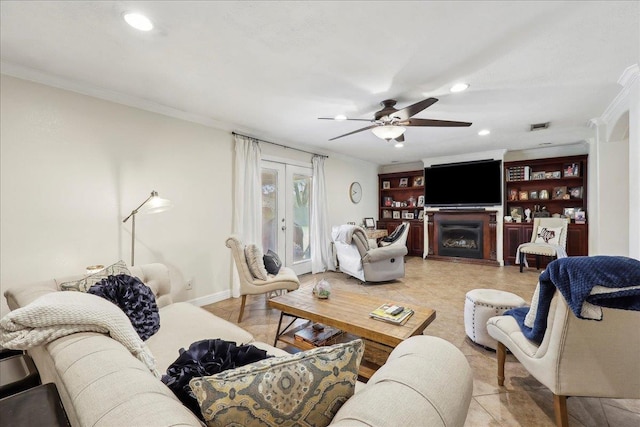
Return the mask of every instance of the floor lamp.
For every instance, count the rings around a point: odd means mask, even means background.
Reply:
[[[131,249],[131,266],[134,266],[135,238],[135,220],[136,214],[141,213],[147,214],[163,212],[169,209],[173,206],[170,200],[161,198],[158,195],[157,191],[152,191],[149,197],[128,215],[123,221],[125,224],[131,217],[132,221],[132,229],[131,236],[132,234]]]

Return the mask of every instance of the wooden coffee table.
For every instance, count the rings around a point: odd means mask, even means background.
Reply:
[[[313,296],[311,287],[305,287],[270,299],[269,306],[281,311],[274,346],[280,341],[302,350],[314,348],[313,344],[295,339],[294,335],[297,330],[307,327],[311,323],[320,323],[340,329],[345,332],[329,343],[346,342],[361,337],[365,343],[365,351],[361,365],[359,375],[368,379],[375,371],[386,362],[389,354],[400,342],[412,336],[422,334],[424,330],[436,317],[436,312],[432,309],[411,304],[405,304],[415,312],[404,325],[397,325],[370,318],[369,313],[386,302],[400,303],[340,290],[332,290],[330,299],[319,299]],[[305,319],[310,322],[292,328],[296,319]],[[283,316],[293,317],[292,321],[282,329]]]

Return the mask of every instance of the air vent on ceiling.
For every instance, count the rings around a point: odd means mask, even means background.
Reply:
[[[539,130],[546,129],[549,127],[550,123],[551,122],[546,122],[542,123],[532,124],[530,126],[530,131],[534,131]]]

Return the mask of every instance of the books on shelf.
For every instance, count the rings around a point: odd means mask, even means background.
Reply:
[[[378,320],[384,321],[395,324],[400,325],[404,324],[408,319],[414,312],[411,308],[402,307],[403,309],[400,313],[396,314],[390,314],[399,306],[388,303],[385,303],[371,312],[369,314],[371,318]]]
[[[530,166],[516,166],[508,168],[507,173],[507,181],[520,181],[527,180],[527,181],[531,179],[531,170]]]
[[[318,323],[315,329],[313,324],[294,333],[295,340],[307,342],[316,346],[322,346],[330,339],[343,333],[342,331],[336,328]]]

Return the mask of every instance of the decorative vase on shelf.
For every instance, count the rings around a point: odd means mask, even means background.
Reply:
[[[313,295],[318,298],[321,299],[328,299],[331,292],[331,287],[328,281],[324,279],[322,279],[316,283],[313,289]]]

